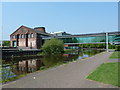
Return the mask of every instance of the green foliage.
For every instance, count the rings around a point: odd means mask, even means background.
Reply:
[[[74,52],[77,50],[75,49],[68,49],[64,50],[65,53]]]
[[[120,51],[120,45],[117,45],[115,49],[116,51]]]
[[[64,52],[64,44],[62,40],[57,39],[53,38],[55,39],[48,40],[47,39],[42,47],[43,53],[46,54],[60,54]]]
[[[61,65],[59,64],[63,63],[63,61],[64,59],[62,54],[52,54],[48,55],[44,55],[43,59],[42,60],[42,61],[45,66],[45,68],[48,68],[53,67],[57,65]]]
[[[120,64],[119,62],[115,62],[113,63],[104,63],[93,72],[87,77],[87,79],[96,80],[94,81],[102,82],[107,84],[111,84],[117,86],[119,86],[120,88],[120,78],[118,78],[118,72],[119,74],[118,70],[119,72],[118,67],[119,69],[118,64]]]
[[[80,44],[79,47],[84,48],[105,48],[105,44]]]
[[[44,54],[45,53],[41,52],[36,55],[40,56],[44,56]]]
[[[120,45],[113,45],[109,44],[109,49],[114,49],[120,51]]]
[[[4,41],[3,46],[10,46],[10,41]]]
[[[4,80],[0,80],[0,83],[3,83],[13,81],[17,79],[21,78],[27,75],[28,74],[22,74],[20,75],[19,75],[15,77],[9,78]]]
[[[19,49],[19,51],[23,51],[23,49]]]
[[[105,49],[106,48],[106,44],[104,43],[102,44],[80,44],[79,47],[84,48],[104,48]],[[113,49],[120,50],[120,45],[114,45],[108,44],[109,49]]]
[[[46,68],[47,67],[44,66],[40,67],[40,70],[45,70]]]

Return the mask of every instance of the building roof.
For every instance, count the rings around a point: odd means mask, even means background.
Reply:
[[[106,34],[106,32],[104,32],[102,33],[96,33],[84,34],[71,35],[63,36],[56,36],[56,38],[65,38],[78,37],[91,36],[105,36]],[[116,31],[114,32],[107,32],[109,35],[120,35],[120,31]],[[52,37],[44,37],[46,38],[42,38],[45,39],[50,39]]]
[[[23,26],[20,26],[17,30],[13,32],[10,36],[14,34],[16,32],[21,28],[23,27],[28,29],[28,31],[30,31],[40,34],[48,35],[51,36],[51,34],[45,32],[45,33],[42,32],[35,29],[30,28],[22,25]]]

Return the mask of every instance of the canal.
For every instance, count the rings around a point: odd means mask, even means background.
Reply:
[[[1,72],[0,72],[2,76],[1,77],[2,81],[9,81],[9,79],[17,77],[20,75],[31,73],[36,72],[34,71],[39,71],[52,67],[56,66],[70,62],[83,59],[84,58],[86,58],[92,56],[101,52],[103,52],[103,50],[80,50],[82,51],[77,51],[66,53],[65,53],[62,55],[46,55],[42,57],[35,57],[28,59],[17,58],[17,60],[4,60],[2,63],[2,68]]]

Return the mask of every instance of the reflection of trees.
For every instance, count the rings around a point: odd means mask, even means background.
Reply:
[[[50,67],[55,66],[55,65],[63,62],[63,56],[61,55],[45,55],[42,60],[42,61],[45,66],[45,67],[49,68]]]
[[[70,57],[72,61],[73,60],[77,60],[79,56],[80,55],[75,54],[77,55],[75,55],[72,57]]]
[[[44,64],[46,68],[48,68],[56,65],[61,64],[65,61],[69,61],[76,60],[79,56],[78,52],[77,54],[73,53],[75,54],[72,53],[70,54],[67,55],[69,56],[57,55],[45,55],[43,59],[42,60],[42,61]]]
[[[89,50],[84,52],[83,53],[90,56],[91,56],[101,52],[103,50]]]
[[[77,43],[78,42],[77,38],[73,37],[74,38],[65,38],[61,39],[65,42],[63,43]]]
[[[2,72],[2,77],[1,75],[2,79],[2,80],[6,80],[12,78],[12,77],[16,77],[17,76],[13,73],[14,63],[14,62],[5,62],[4,60],[3,65],[1,72]],[[7,64],[9,63],[9,65]]]
[[[73,37],[75,38],[72,38],[72,43],[77,43],[78,42],[77,38]]]
[[[93,37],[92,42],[92,43],[99,42],[105,42],[106,41],[105,36],[95,36],[97,37]]]
[[[115,35],[114,40],[114,42],[120,42],[120,33],[119,35]]]
[[[64,56],[64,61],[68,61],[77,60],[79,56],[79,52],[73,52],[68,54],[66,55],[68,56]]]
[[[109,40],[107,41],[112,42],[120,42],[120,34],[116,35],[113,35],[109,36]]]

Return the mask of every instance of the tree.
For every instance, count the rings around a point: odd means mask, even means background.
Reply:
[[[42,47],[43,53],[44,54],[62,54],[64,51],[64,44],[62,40],[57,39],[53,38],[55,39],[47,40],[46,40]]]
[[[3,44],[3,46],[10,46],[10,41],[4,41]]]

